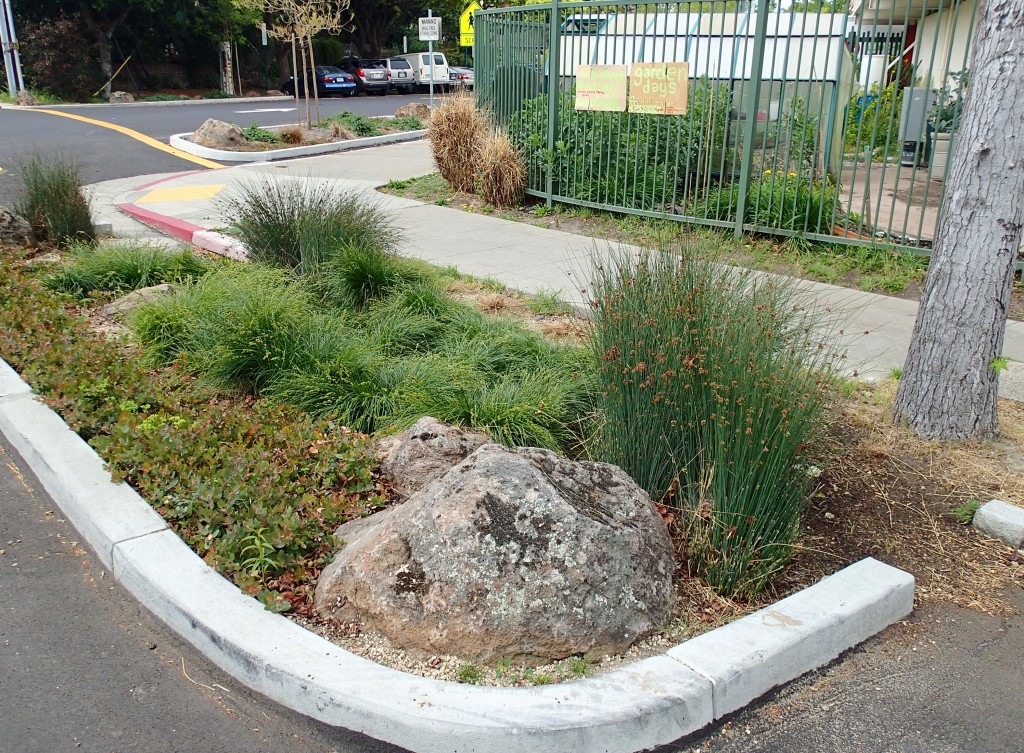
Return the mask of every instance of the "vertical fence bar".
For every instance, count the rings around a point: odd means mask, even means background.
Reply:
[[[756,114],[759,101],[763,74],[763,63],[767,32],[769,0],[758,0],[754,44],[751,67],[750,87],[745,128],[739,190],[737,201],[737,214],[734,235],[737,239],[742,236],[746,203],[749,191],[753,158],[753,146],[757,123]]]
[[[560,38],[560,21],[559,0],[552,0],[550,7],[547,77],[545,87],[548,97],[547,148],[551,160],[547,170],[546,193],[546,206],[550,208],[553,204],[554,182],[554,177],[553,173],[555,168],[554,156],[556,145],[556,129],[560,96],[560,62],[559,58]]]

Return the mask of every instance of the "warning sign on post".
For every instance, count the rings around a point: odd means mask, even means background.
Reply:
[[[624,65],[580,65],[576,72],[576,91],[575,110],[623,112],[627,109],[628,68]]]
[[[419,33],[419,41],[440,41],[441,37],[441,17],[422,17],[418,19]]]
[[[688,82],[688,63],[682,63],[637,63],[632,66],[629,76],[629,90],[628,112],[638,113],[676,115],[687,114]]]

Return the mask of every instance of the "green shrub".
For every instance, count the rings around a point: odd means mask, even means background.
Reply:
[[[722,172],[731,162],[727,154],[727,132],[732,99],[728,85],[701,78],[693,85],[687,115],[668,117],[644,114],[579,111],[574,108],[574,92],[566,92],[559,97],[554,151],[547,148],[548,95],[528,99],[508,123],[509,136],[526,157],[528,188],[546,191],[549,173],[555,195],[625,208],[670,211],[678,198],[687,195],[690,184],[704,184],[710,174]]]
[[[343,111],[324,120],[320,123],[321,127],[334,122],[342,125],[357,136],[364,137],[378,136],[382,134],[382,121],[372,117],[347,111]]]
[[[23,186],[23,197],[17,204],[16,209],[32,226],[37,237],[46,239],[59,246],[66,246],[73,242],[95,242],[96,231],[91,219],[88,203],[82,191],[82,182],[78,168],[70,162],[59,156],[47,157],[35,153],[20,165],[19,171]]]
[[[426,282],[433,276],[429,269],[418,263],[386,253],[376,246],[359,243],[343,243],[322,267],[321,272],[311,282],[312,287],[330,304],[344,309],[363,310],[372,302],[381,299],[396,288]]]
[[[279,143],[281,140],[277,134],[254,123],[243,129],[243,135],[250,141],[254,141],[268,143]]]
[[[822,233],[831,235],[839,200],[837,186],[825,179],[813,180],[793,172],[783,173],[766,170],[763,174],[753,178],[747,196],[743,222],[763,227],[788,229],[801,233]],[[736,182],[715,187],[700,201],[693,206],[691,213],[697,216],[712,219],[735,221],[740,187]]]
[[[179,283],[194,280],[210,271],[211,265],[186,249],[169,251],[162,247],[141,242],[122,241],[114,244],[97,247],[79,242],[70,245],[70,256],[44,277],[45,284],[52,289],[81,295],[94,291],[107,291],[121,293],[163,283]]]
[[[387,126],[396,130],[405,131],[422,130],[424,126],[423,122],[415,116],[402,116],[393,118],[387,121]]]
[[[401,234],[393,227],[387,214],[371,199],[352,193],[341,193],[328,183],[307,184],[263,178],[239,186],[237,196],[226,201],[224,210],[235,219],[235,231],[248,250],[252,260],[311,274],[343,247],[352,247],[392,252]]]
[[[653,252],[630,255],[624,250],[598,272],[594,287],[594,351],[601,363],[597,399],[602,421],[596,455],[622,467],[657,499],[682,508],[682,541],[691,566],[721,593],[749,595],[759,591],[790,555],[810,481],[800,467],[825,419],[830,351],[822,346],[793,283],[721,266],[700,258],[700,250],[683,247],[682,256]]]
[[[313,303],[310,297],[280,271],[258,266],[239,266],[217,271],[167,297],[136,309],[129,322],[148,354],[159,363],[167,363],[184,354],[188,367],[217,387],[238,388],[258,392],[294,365],[304,351],[300,344],[310,325]]]
[[[235,96],[222,90],[215,89],[208,91],[202,95],[204,99],[221,99],[232,98]]]
[[[902,108],[903,87],[894,82],[881,89],[876,82],[867,93],[861,87],[855,87],[849,106],[845,135],[845,148],[859,152],[866,147],[870,147],[873,153],[891,157],[898,156],[902,148],[902,143],[899,138],[899,130]]]
[[[155,93],[144,97],[143,97],[141,101],[148,102],[179,101],[184,100],[189,98],[183,96],[164,93]]]

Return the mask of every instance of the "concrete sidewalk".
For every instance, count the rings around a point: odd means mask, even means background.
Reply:
[[[339,190],[367,193],[387,211],[404,234],[400,253],[441,265],[452,265],[465,274],[494,278],[521,292],[556,291],[566,300],[581,305],[593,266],[608,257],[609,245],[597,239],[386,195],[375,190],[389,181],[421,176],[434,170],[426,140],[277,163],[244,165],[216,170],[147,176],[99,183],[89,187],[97,221],[109,224],[117,236],[154,238],[164,236],[124,213],[143,211],[151,223],[155,216],[186,240],[196,230],[226,230],[231,221],[224,204],[244,182],[263,179],[329,183]],[[809,281],[804,285],[818,305],[829,309],[837,324],[837,346],[847,354],[848,373],[866,378],[880,378],[903,366],[917,310],[916,302]],[[1024,401],[1024,322],[1008,322],[1003,352],[1012,362],[1001,375],[1000,396]]]

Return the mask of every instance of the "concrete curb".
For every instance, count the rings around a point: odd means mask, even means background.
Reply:
[[[486,688],[432,680],[386,668],[352,654],[268,611],[211,569],[173,533],[145,501],[124,484],[112,484],[97,455],[48,408],[39,403],[13,371],[0,360],[0,430],[116,578],[153,613],[240,682],[299,713],[422,753],[534,753],[538,750],[629,753],[673,742],[702,728],[772,688],[824,663],[911,612],[913,605],[913,576],[872,559],[865,559],[772,606],[658,655],[613,671],[575,682],[530,688]]]
[[[99,108],[124,106],[133,107],[154,107],[167,106],[198,105],[215,103],[228,104],[258,102],[270,102],[295,101],[294,97],[286,95],[267,97],[241,97],[190,99],[152,102],[112,103],[73,103],[46,105],[44,104],[28,106],[14,105],[1,105],[5,109],[31,109],[35,107],[64,108]]]
[[[190,133],[173,134],[169,140],[169,145],[180,150],[204,158],[224,162],[246,163],[265,162],[291,158],[324,154],[421,139],[426,135],[427,129],[378,136],[353,139],[347,141],[253,152],[242,152],[209,148],[195,144],[188,139]]]
[[[166,215],[144,209],[130,203],[116,204],[119,211],[180,240],[208,251],[239,261],[247,261],[248,253],[242,244],[231,236],[215,231]]]
[[[972,523],[976,528],[991,537],[1001,541],[1016,549],[1024,549],[1024,509],[997,499],[993,499],[980,507],[975,513]]]

